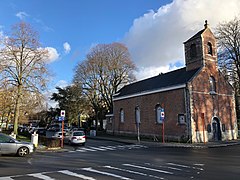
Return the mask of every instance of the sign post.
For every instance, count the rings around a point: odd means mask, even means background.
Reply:
[[[61,146],[63,149],[64,141],[64,124],[65,114],[65,110],[61,110],[60,117],[61,117],[62,125],[62,137]]]
[[[164,130],[165,132],[164,127],[165,129],[164,125],[164,121],[165,117],[164,108],[161,108],[160,115],[160,120],[162,123],[162,143],[165,143],[165,133]]]

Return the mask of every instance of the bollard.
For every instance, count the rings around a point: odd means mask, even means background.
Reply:
[[[35,149],[38,145],[38,135],[35,130],[31,137],[31,143],[34,145]]]

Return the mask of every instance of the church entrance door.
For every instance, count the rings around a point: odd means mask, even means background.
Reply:
[[[221,132],[220,123],[218,118],[214,117],[213,120],[212,124],[213,132],[213,140],[216,141],[220,141],[221,139]]]

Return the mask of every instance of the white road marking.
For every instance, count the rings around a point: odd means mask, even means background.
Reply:
[[[109,166],[103,166],[110,169],[112,169],[117,170],[130,173],[139,175],[143,176],[147,176],[158,179],[163,179],[165,178],[155,176],[153,175],[149,175],[141,172],[133,171],[127,169],[123,169],[115,167]]]
[[[92,151],[92,152],[96,151],[96,150],[89,148],[80,148],[83,150],[88,151]]]
[[[142,169],[154,171],[162,173],[169,174],[173,175],[175,173],[163,170],[155,169],[146,167],[140,166],[129,164],[123,164],[124,166],[128,166],[137,168]]]
[[[177,166],[178,167],[190,168],[192,167],[180,164],[170,163],[166,163],[169,165]]]
[[[106,147],[102,146],[98,147],[101,148],[109,150],[117,150],[114,148]]]
[[[106,151],[106,149],[104,149],[96,147],[90,147],[90,148],[95,150]]]
[[[126,180],[132,180],[132,179],[118,175],[111,173],[100,171],[93,169],[91,167],[89,168],[82,168],[82,170],[83,170],[96,173],[104,175],[110,176],[121,179]]]
[[[193,165],[193,167],[180,164],[170,163],[166,163],[169,165],[180,167],[186,168],[190,169],[188,168],[196,169],[201,171],[205,170],[203,168],[195,167]]]
[[[75,173],[67,170],[63,170],[61,171],[57,171],[63,174],[66,174],[67,175],[76,177],[81,178],[87,180],[97,180],[94,178],[90,177],[80,174]]]
[[[15,180],[13,178],[9,177],[0,177],[0,180]]]
[[[55,179],[45,175],[41,173],[36,173],[32,174],[26,174],[29,176],[35,177],[40,179],[49,180],[55,180]]]
[[[79,152],[86,152],[86,150],[77,149],[76,151]]]

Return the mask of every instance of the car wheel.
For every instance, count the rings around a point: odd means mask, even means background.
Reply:
[[[23,157],[29,154],[29,149],[26,147],[22,147],[18,149],[17,154],[18,156]]]
[[[85,146],[85,143],[82,143],[82,146]]]
[[[68,144],[71,145],[72,145],[71,141],[69,139]]]

